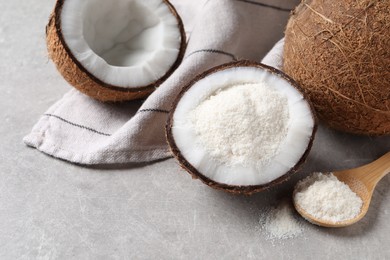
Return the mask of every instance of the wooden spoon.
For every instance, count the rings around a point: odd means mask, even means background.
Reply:
[[[367,213],[371,200],[373,192],[378,182],[386,175],[390,172],[390,151],[377,160],[369,164],[357,168],[334,172],[333,173],[338,179],[348,185],[353,192],[354,192],[362,199],[363,203],[360,214],[352,219],[339,222],[331,222],[315,218],[303,209],[294,201],[294,205],[299,214],[310,222],[317,225],[327,227],[343,227],[351,225],[362,219]],[[296,188],[294,191],[294,197],[295,199]]]

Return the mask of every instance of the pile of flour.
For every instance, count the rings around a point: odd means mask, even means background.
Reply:
[[[268,84],[260,81],[259,83],[236,85],[222,89],[204,101],[195,109],[191,113],[190,117],[201,145],[206,149],[212,158],[220,163],[231,165],[240,165],[247,166],[255,163],[259,169],[268,163],[278,153],[280,145],[287,135],[288,129],[289,115],[288,98]]]
[[[293,207],[291,202],[287,200],[283,200],[275,207],[266,210],[260,217],[259,223],[261,228],[265,233],[268,240],[282,240],[296,237],[303,233],[304,229],[303,223],[303,219],[300,219],[297,215]]]
[[[363,204],[363,200],[344,183],[340,181],[331,173],[330,174],[314,173],[298,183],[296,188],[296,192],[294,198],[295,203],[304,210],[315,218],[335,223],[352,219],[359,215]]]

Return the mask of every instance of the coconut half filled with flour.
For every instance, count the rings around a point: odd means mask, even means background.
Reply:
[[[207,185],[230,192],[248,194],[261,191],[285,180],[298,169],[299,165],[303,163],[311,147],[316,129],[316,120],[311,106],[295,82],[283,73],[275,69],[262,64],[245,61],[241,61],[220,66],[202,74],[192,81],[179,95],[175,102],[167,124],[167,139],[173,153],[182,167],[186,169],[193,177],[201,179]]]
[[[185,34],[182,21],[172,5],[166,0],[58,0],[46,30],[49,55],[59,71],[68,82],[85,94],[102,101],[116,101],[136,99],[147,96],[158,86],[174,71],[181,61],[185,50]]]

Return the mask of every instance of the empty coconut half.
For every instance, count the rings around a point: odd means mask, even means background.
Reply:
[[[316,129],[316,119],[310,103],[305,97],[296,83],[284,73],[266,65],[248,61],[241,61],[223,65],[210,70],[200,75],[184,88],[177,98],[170,113],[166,128],[167,140],[174,155],[182,167],[188,171],[194,178],[198,178],[211,187],[234,193],[250,194],[261,191],[285,180],[303,163],[311,147]]]
[[[168,77],[177,67],[181,61],[185,50],[185,34],[182,22],[174,7],[167,0],[82,0],[58,0],[46,29],[48,50],[51,58],[59,71],[68,82],[82,92],[96,99],[103,101],[121,101],[142,98],[148,95]]]

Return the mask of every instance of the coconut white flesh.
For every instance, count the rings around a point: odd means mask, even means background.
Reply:
[[[65,0],[61,14],[61,26],[63,37],[74,57],[94,76],[105,83],[124,88],[141,87],[151,84],[166,74],[175,62],[179,54],[181,42],[181,35],[177,19],[172,13],[167,5],[161,0]]]
[[[179,102],[173,116],[173,121],[172,132],[174,140],[183,157],[202,174],[212,180],[222,184],[243,186],[252,185],[262,185],[267,184],[287,173],[290,169],[296,165],[306,150],[310,141],[315,123],[310,107],[306,100],[303,98],[302,94],[281,77],[262,69],[250,67],[238,67],[220,71],[210,75],[194,84],[184,95]],[[202,146],[202,142],[196,132],[193,122],[189,116],[202,102],[222,89],[238,85],[258,83],[263,81],[287,98],[289,116],[287,124],[287,132],[276,153],[266,164],[260,166],[255,162],[249,165],[234,165],[218,161],[212,158],[206,148]]]

